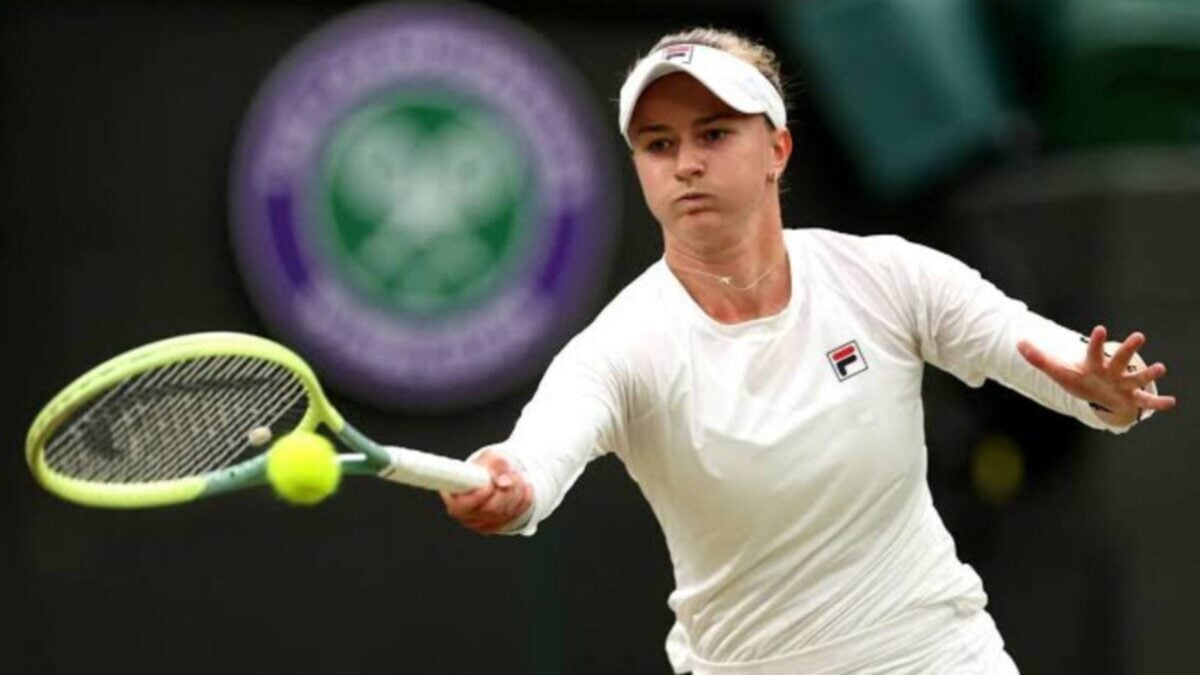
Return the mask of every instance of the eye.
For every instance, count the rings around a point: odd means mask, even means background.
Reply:
[[[710,143],[719,141],[728,136],[730,132],[726,129],[715,128],[706,130],[702,134],[702,136],[705,141]]]
[[[657,154],[658,153],[664,152],[671,147],[671,140],[664,138],[656,138],[645,144],[644,149],[648,152]]]

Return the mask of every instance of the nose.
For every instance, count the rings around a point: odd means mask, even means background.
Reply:
[[[675,176],[680,180],[689,180],[703,175],[706,169],[706,162],[702,149],[689,142],[682,142],[679,146],[676,158]]]

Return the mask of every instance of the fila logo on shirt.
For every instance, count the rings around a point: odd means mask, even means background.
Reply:
[[[863,353],[855,341],[851,341],[827,352],[827,357],[834,370],[840,382],[869,369]]]
[[[691,63],[693,52],[692,45],[678,45],[665,48],[662,58],[666,61],[675,61],[681,63]]]

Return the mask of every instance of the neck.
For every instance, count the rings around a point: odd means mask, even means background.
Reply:
[[[716,321],[727,324],[739,323],[778,313],[789,303],[791,292],[790,262],[786,258],[786,247],[783,239],[781,221],[778,217],[762,220],[757,226],[743,228],[736,234],[715,242],[711,236],[702,241],[692,241],[665,233],[665,262],[695,302]]]

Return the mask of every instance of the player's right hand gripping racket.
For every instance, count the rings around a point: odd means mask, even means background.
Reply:
[[[84,374],[52,399],[36,418],[27,436],[26,458],[33,475],[49,491],[69,501],[89,506],[131,508],[174,504],[266,484],[266,453],[273,440],[294,430],[312,431],[322,423],[352,452],[338,455],[345,474],[369,474],[425,489],[463,492],[490,483],[490,474],[481,466],[400,447],[381,446],[348,425],[326,398],[313,371],[299,356],[270,340],[237,333],[201,333],[161,340],[119,355]]]

